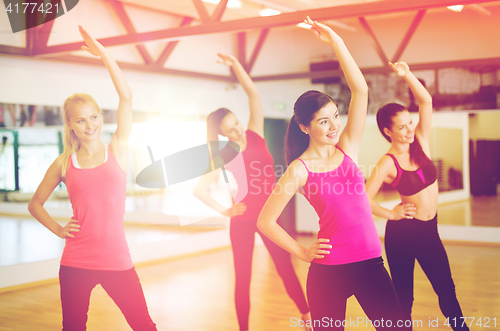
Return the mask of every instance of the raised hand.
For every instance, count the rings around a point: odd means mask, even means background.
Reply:
[[[72,232],[79,232],[81,227],[78,223],[78,220],[72,219],[63,227],[58,235],[60,238],[65,239],[66,237],[73,238],[74,238],[74,234],[73,236]]]
[[[407,219],[413,219],[415,214],[416,214],[416,209],[415,205],[410,203],[406,204],[399,203],[401,204],[396,205],[392,211],[391,211],[393,216],[391,220],[398,220],[406,218]]]
[[[95,56],[100,56],[104,53],[106,49],[93,37],[81,26],[79,26],[79,29],[80,33],[86,44],[86,46],[82,46],[81,49],[86,51]]]
[[[239,62],[234,56],[229,54],[217,53],[217,54],[219,57],[221,59],[216,62],[222,64],[229,66],[232,66],[237,63]]]
[[[329,250],[324,250],[326,249],[330,249],[333,247],[329,244],[325,244],[329,242],[329,239],[320,238],[315,241],[311,247],[305,250],[304,255],[301,259],[307,262],[311,262],[314,259],[319,259],[324,258],[324,255],[330,254]]]
[[[225,216],[228,217],[232,217],[244,214],[247,208],[247,206],[243,203],[237,203],[227,210],[221,213]]]
[[[389,66],[396,72],[398,76],[403,77],[407,75],[410,71],[409,66],[404,62],[397,62],[393,64],[392,62],[389,62]]]
[[[308,15],[307,17],[304,21],[304,23],[311,25],[311,29],[314,33],[318,39],[325,43],[330,45],[334,43],[342,40],[331,28],[326,25],[312,20]]]

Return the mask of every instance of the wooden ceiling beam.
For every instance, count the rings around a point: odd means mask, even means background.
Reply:
[[[392,60],[393,63],[398,62],[409,43],[420,23],[423,19],[426,13],[426,10],[420,10],[415,17],[413,21],[401,43]]]
[[[131,34],[136,34],[137,32],[131,20],[125,10],[123,3],[118,1],[109,1],[110,4],[128,33]],[[140,44],[136,44],[136,48],[140,54],[145,64],[148,65],[153,64],[154,62],[151,56],[144,45]]]
[[[214,22],[220,22],[223,15],[227,6],[228,0],[220,0],[211,18],[211,21]]]
[[[250,73],[260,52],[262,48],[266,38],[269,32],[269,29],[262,29],[260,33],[258,40],[256,44],[250,60],[247,64],[247,72]]]
[[[166,46],[162,53],[159,57],[155,65],[158,67],[163,67],[163,66],[172,53],[175,48],[179,42],[180,41],[170,41]],[[182,21],[181,22],[180,26],[185,26],[190,24],[193,20],[193,18],[189,17],[184,17]]]
[[[217,75],[213,74],[180,70],[164,68],[163,67],[159,68],[155,66],[148,66],[141,64],[137,64],[117,61],[117,63],[121,69],[125,69],[138,70],[144,72],[161,73],[166,74],[177,75],[196,78],[215,80],[221,81],[232,82],[232,80],[229,76]],[[81,56],[71,55],[64,55],[66,56],[48,57],[43,58],[45,59],[52,60],[61,62],[82,63],[80,64],[94,65],[102,67],[102,60],[98,59]]]
[[[304,17],[309,16],[317,21],[332,19],[338,19],[348,17],[357,17],[408,11],[417,11],[432,8],[444,7],[456,4],[456,0],[389,0],[357,4],[314,9],[287,13],[283,13],[279,15],[264,17],[255,17],[243,19],[217,22],[192,26],[179,27],[147,32],[131,34],[100,39],[99,41],[106,47],[138,43],[157,40],[177,40],[188,37],[205,35],[217,33],[246,31],[244,30],[270,28],[279,26],[294,25],[303,21]],[[54,55],[79,50],[83,42],[76,42],[67,44],[47,47],[37,50],[34,55]],[[461,4],[468,4],[493,2],[498,0],[462,0]]]
[[[382,62],[383,66],[389,68],[388,59],[383,49],[382,45],[381,45],[373,31],[364,17],[360,17],[358,18],[360,22],[360,23],[363,28],[371,38],[374,45],[374,47]]]
[[[211,18],[207,11],[205,6],[201,0],[192,0],[199,15],[200,21],[203,23],[207,23],[211,21]]]

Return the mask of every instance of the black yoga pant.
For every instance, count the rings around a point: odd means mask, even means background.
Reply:
[[[309,270],[307,282],[307,296],[311,312],[313,327],[315,331],[324,330],[344,330],[344,326],[354,328],[374,325],[376,330],[405,329],[402,312],[391,280],[387,271],[384,266],[382,257],[341,265],[324,265],[312,262]],[[356,298],[371,322],[367,322],[367,318],[363,316],[357,316],[346,320],[346,306],[347,300],[353,294]]]
[[[235,301],[236,309],[240,330],[248,330],[248,325],[250,306],[250,288],[251,272],[255,233],[259,233],[275,264],[278,274],[282,278],[287,293],[294,302],[303,315],[309,311],[305,296],[292,264],[290,254],[278,246],[274,243],[258,230],[256,221],[235,221],[231,220],[230,227],[230,236],[232,247],[235,272]]]
[[[432,220],[424,221],[417,219],[388,220],[386,228],[385,237],[385,247],[392,279],[399,298],[405,319],[411,319],[411,314],[414,297],[414,272],[415,260],[417,260],[425,273],[438,297],[441,310],[444,316],[448,318],[453,330],[469,330],[466,324],[462,324],[462,311],[457,299],[448,259],[445,249],[440,239],[437,228],[437,214]],[[457,325],[453,322],[454,317]]]
[[[117,305],[124,315],[129,325],[135,331],[156,331],[157,329],[150,317],[141,285],[137,274],[134,268],[123,271],[111,271],[82,269],[64,266],[60,266],[59,276],[63,317],[63,331],[75,331],[86,330],[87,315],[91,292],[96,285],[100,284]]]

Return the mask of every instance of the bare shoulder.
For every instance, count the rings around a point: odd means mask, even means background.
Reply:
[[[59,171],[59,173],[61,173],[64,159],[64,155],[62,154],[61,154],[54,160],[49,169],[50,170]]]
[[[392,182],[397,175],[397,169],[395,165],[394,161],[388,154],[382,156],[382,157],[377,164],[376,167],[375,171],[377,171],[376,175],[384,177],[384,181],[389,182],[387,181]]]
[[[283,176],[285,176],[291,180],[294,179],[293,181],[295,181],[298,185],[300,187],[306,184],[308,176],[308,171],[305,165],[301,160],[297,159],[293,161],[292,161],[285,172]]]
[[[120,157],[124,156],[127,157],[128,155],[128,147],[129,149],[128,139],[121,139],[117,136],[116,132],[115,134],[113,134],[109,144],[112,150],[115,157]]]

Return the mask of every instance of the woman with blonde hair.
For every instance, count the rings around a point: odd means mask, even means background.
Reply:
[[[49,168],[28,206],[30,213],[41,223],[56,235],[65,240],[65,245],[60,264],[59,276],[63,319],[63,330],[86,330],[87,315],[91,291],[96,285],[100,284],[121,310],[133,330],[156,330],[156,326],[150,318],[142,288],[131,259],[125,236],[123,220],[125,208],[128,156],[128,140],[132,127],[132,93],[120,69],[107,50],[81,27],[78,27],[86,45],[81,48],[102,59],[111,77],[119,96],[119,103],[117,113],[117,128],[112,137],[109,146],[102,143],[100,137],[102,122],[102,112],[93,98],[86,94],[74,94],[64,102],[64,151]],[[44,208],[44,204],[54,190],[62,181],[66,184],[73,211],[73,218],[63,227],[53,219]]]

